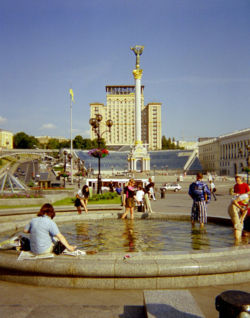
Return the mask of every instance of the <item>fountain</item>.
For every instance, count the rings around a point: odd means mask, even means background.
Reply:
[[[214,285],[238,283],[250,281],[250,245],[241,245],[239,246],[216,248],[208,250],[145,252],[123,253],[125,252],[106,252],[74,257],[62,255],[49,259],[44,259],[17,261],[17,251],[0,251],[0,280],[29,284],[47,286],[81,288],[112,289],[152,289],[183,288]],[[76,222],[92,219],[115,219],[119,218],[119,212],[112,211],[103,213],[99,212],[78,216],[69,212],[55,217],[58,225],[69,221]],[[26,215],[15,215],[1,216],[1,231],[13,233],[24,226],[32,216]],[[173,220],[178,221],[189,220],[189,216],[183,215],[154,213],[149,219]],[[226,224],[230,220],[221,218],[208,218],[208,221],[216,224],[221,223]],[[135,218],[146,218],[145,214],[137,213]]]

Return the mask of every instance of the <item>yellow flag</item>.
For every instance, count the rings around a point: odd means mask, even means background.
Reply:
[[[72,102],[74,102],[75,103],[73,90],[71,88],[69,91],[71,98]]]

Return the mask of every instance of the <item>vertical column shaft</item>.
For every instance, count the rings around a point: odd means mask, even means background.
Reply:
[[[135,93],[135,125],[136,123],[135,132],[135,142],[136,144],[140,144],[141,142],[141,80],[137,78],[135,81],[136,90]]]

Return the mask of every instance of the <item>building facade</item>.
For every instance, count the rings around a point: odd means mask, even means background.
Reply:
[[[39,142],[40,144],[44,145],[48,144],[48,142],[52,139],[56,139],[60,142],[68,141],[70,139],[68,139],[64,137],[60,137],[44,136],[37,136],[35,137]]]
[[[105,139],[107,146],[118,146],[131,145],[135,143],[135,85],[127,85],[125,86],[106,86],[106,105],[98,103],[90,103],[90,117],[94,118],[96,114],[101,114],[103,118],[102,122],[103,126],[102,131],[105,131],[105,122],[110,118],[113,122],[111,133],[105,132],[102,137]],[[144,106],[144,86],[141,86],[141,131],[142,141],[144,144],[148,144],[148,149],[153,150],[157,150],[161,149],[161,139],[162,135],[161,130],[161,103],[150,103]],[[95,134],[91,129],[91,140],[96,138]]]
[[[199,143],[199,159],[201,164],[204,171],[214,172],[220,175],[224,175],[233,176],[236,174],[241,173],[244,168],[248,166],[250,151],[250,129],[243,129],[245,130],[238,131],[205,141]]]
[[[12,132],[0,129],[0,148],[5,149],[13,149],[13,134]]]

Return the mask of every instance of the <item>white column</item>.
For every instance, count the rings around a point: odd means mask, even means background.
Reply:
[[[135,126],[136,124],[135,130],[136,128],[135,135],[135,142],[136,144],[140,144],[141,142],[141,81],[138,77],[135,81],[136,86],[135,97]]]
[[[142,143],[141,138],[141,79],[143,70],[141,69],[136,69],[132,71],[134,72],[133,73],[135,81],[135,145],[140,144]]]

